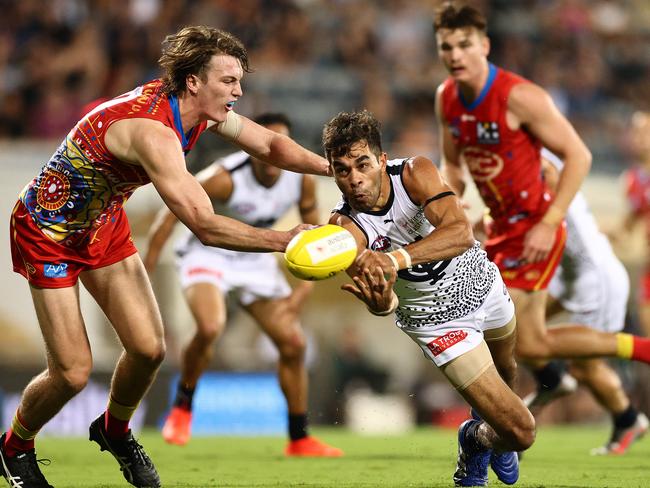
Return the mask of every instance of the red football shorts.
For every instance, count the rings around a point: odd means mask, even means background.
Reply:
[[[77,282],[79,274],[83,271],[104,267],[122,260],[138,252],[133,243],[127,217],[123,209],[118,210],[105,224],[94,230],[90,244],[74,247],[64,246],[47,237],[38,227],[22,202],[18,201],[12,213],[10,228],[11,251],[14,271],[24,276],[32,286],[42,288],[61,288],[73,286]]]
[[[492,237],[487,241],[485,249],[489,257],[498,267],[507,287],[532,291],[546,289],[553,275],[561,260],[566,240],[566,227],[564,223],[557,228],[554,244],[546,260],[535,263],[521,263],[525,233],[511,236],[502,236]]]

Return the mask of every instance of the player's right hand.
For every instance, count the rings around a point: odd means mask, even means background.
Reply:
[[[301,223],[289,230],[284,233],[288,236],[285,243],[283,252],[285,252],[288,245],[292,238],[301,232],[306,230],[310,230],[319,227],[316,225]]]
[[[543,261],[547,258],[555,242],[555,235],[557,230],[557,226],[551,225],[544,222],[538,222],[529,230],[524,239],[524,246],[521,258],[528,263],[534,263]]]
[[[378,266],[372,269],[366,268],[360,269],[358,274],[352,277],[354,284],[346,284],[342,285],[341,289],[351,293],[364,302],[370,310],[379,313],[383,312],[389,309],[393,302],[393,286],[398,275],[393,267],[387,279],[383,269]]]

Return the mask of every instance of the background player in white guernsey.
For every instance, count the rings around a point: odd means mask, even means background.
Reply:
[[[181,375],[173,407],[163,427],[163,437],[169,443],[184,445],[190,440],[192,398],[199,378],[208,365],[213,352],[213,345],[223,332],[226,321],[225,294],[235,291],[241,304],[275,343],[279,352],[278,372],[280,385],[288,403],[290,441],[284,453],[294,456],[340,456],[343,452],[307,434],[307,375],[304,363],[305,339],[299,321],[299,305],[311,289],[311,283],[302,283],[292,293],[274,255],[268,254],[239,252],[205,246],[188,230],[178,244],[176,250],[181,283],[187,302],[196,321],[196,332],[183,353]],[[269,227],[297,204],[303,223],[317,224],[319,217],[313,177],[280,170],[240,151],[215,162],[197,176],[219,213],[240,221],[262,227]],[[178,219],[165,207],[150,232],[150,243],[144,262],[149,272],[154,269],[162,249]],[[267,113],[254,119],[259,124],[281,134],[289,135],[290,123],[284,114]]]
[[[514,307],[496,266],[490,262],[473,237],[469,221],[460,203],[431,161],[423,157],[387,161],[387,156],[382,150],[378,121],[368,112],[340,113],[324,127],[323,145],[337,184],[343,195],[343,200],[335,209],[330,221],[351,231],[359,244],[360,254],[348,272],[355,283],[342,286],[364,302],[372,314],[384,316],[396,311],[396,324],[420,346],[426,357],[434,362],[479,415],[465,422],[459,428],[459,455],[454,480],[458,486],[483,486],[487,484],[489,463],[503,482],[513,484],[518,478],[517,456],[511,451],[527,449],[533,443],[535,435],[534,418],[502,378],[511,384],[517,372],[513,352],[515,337]]]
[[[623,265],[615,255],[606,236],[601,233],[583,195],[578,193],[569,207],[565,219],[567,227],[567,239],[562,260],[549,285],[549,299],[547,303],[547,318],[563,311],[569,312],[569,323],[586,325],[600,332],[615,333],[623,330],[629,293],[629,277]],[[645,434],[648,429],[648,418],[633,407],[617,373],[601,358],[572,359],[570,371],[573,376],[588,387],[598,402],[612,415],[614,429],[608,444],[593,450],[592,454],[623,454],[636,439]],[[562,164],[561,160],[547,150],[543,150],[543,174],[550,188],[554,190]],[[544,405],[553,394],[540,389],[524,400],[531,408]]]

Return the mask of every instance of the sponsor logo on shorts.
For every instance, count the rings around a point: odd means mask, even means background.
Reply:
[[[62,278],[67,277],[67,272],[68,264],[66,263],[53,264],[49,263],[44,263],[44,276],[48,278]]]
[[[530,270],[524,274],[524,279],[528,281],[534,281],[538,280],[541,276],[541,272],[538,270]]]
[[[212,269],[203,267],[196,267],[188,270],[187,273],[188,276],[201,275],[199,274],[207,275],[211,275],[221,279],[222,275],[222,272],[217,270]]]
[[[449,332],[443,336],[437,338],[428,343],[427,346],[434,356],[437,356],[443,352],[450,347],[465,339],[468,335],[466,331],[460,330],[456,330]]]
[[[509,281],[516,279],[519,273],[516,271],[501,271],[501,275],[504,280]]]
[[[515,257],[505,257],[502,262],[503,268],[510,270],[518,268],[525,264],[524,262],[521,258]]]

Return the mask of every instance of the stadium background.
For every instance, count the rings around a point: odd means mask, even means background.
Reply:
[[[161,40],[184,24],[208,24],[234,32],[248,47],[254,72],[244,77],[244,95],[236,110],[248,117],[267,110],[287,112],[294,124],[294,138],[319,153],[321,125],[339,111],[367,107],[383,121],[385,146],[392,157],[422,154],[437,160],[438,150],[433,101],[435,88],[446,74],[436,58],[430,18],[437,2],[410,0],[265,0],[133,0],[115,3],[107,0],[0,0],[0,166],[0,208],[7,221],[17,193],[35,174],[79,117],[84,105],[99,97],[114,97],[155,76]],[[650,3],[645,0],[498,0],[472,2],[488,14],[493,62],[528,77],[547,88],[593,151],[595,164],[584,189],[597,217],[606,229],[616,228],[624,209],[619,176],[631,163],[626,127],[634,109],[650,109]],[[375,319],[338,288],[342,278],[318,284],[302,319],[311,336],[311,421],[329,423],[343,421],[343,386],[354,372],[365,371],[365,383],[372,390],[396,395],[416,410],[420,421],[427,423],[456,411],[460,402],[408,338],[393,327],[390,319]],[[0,247],[0,370],[0,386],[8,399],[44,364],[40,335],[25,280],[11,272],[8,244]],[[169,251],[153,279],[168,330],[169,350],[162,372],[148,399],[147,422],[154,423],[167,403],[169,378],[177,369],[180,349],[193,325],[180,295]],[[249,320],[233,305],[227,334],[218,346],[213,367],[229,371],[272,371],[274,357]],[[114,335],[86,294],[81,295],[93,348],[97,385],[105,384],[119,352]],[[151,188],[139,190],[127,206],[137,244],[142,247],[149,223],[161,203]],[[564,403],[547,412],[546,420],[603,419],[603,415],[584,394],[579,402]],[[194,172],[233,147],[205,135],[187,160]],[[648,412],[647,369],[620,363],[629,392]],[[618,248],[635,284],[644,248],[639,236]],[[323,178],[318,182],[323,220],[339,196],[333,182]],[[8,243],[7,224],[0,233],[0,242]],[[632,302],[629,327],[635,331],[635,316]],[[279,224],[284,228],[296,222],[294,215]],[[480,205],[473,199],[472,214],[480,213]]]

